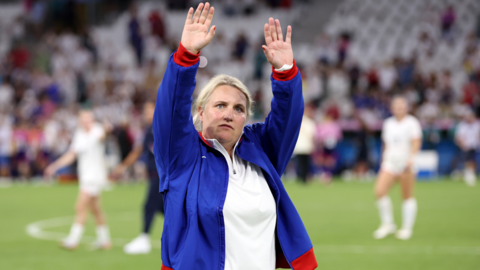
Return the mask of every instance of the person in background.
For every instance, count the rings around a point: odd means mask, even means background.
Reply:
[[[143,111],[143,116],[147,126],[144,133],[143,139],[136,142],[134,147],[128,155],[113,171],[113,176],[116,177],[124,173],[126,169],[135,163],[139,159],[142,154],[146,156],[146,163],[148,171],[149,181],[149,186],[143,209],[143,229],[141,234],[131,242],[124,246],[124,252],[128,254],[145,254],[150,253],[151,249],[150,236],[151,228],[155,215],[157,211],[164,214],[163,195],[160,191],[159,182],[160,180],[155,163],[155,159],[152,151],[154,140],[152,128],[152,123],[155,106],[155,102],[146,102]]]
[[[415,182],[414,165],[414,159],[421,147],[422,133],[422,129],[418,120],[413,116],[408,114],[408,103],[405,97],[401,96],[392,98],[391,109],[393,116],[385,120],[382,129],[383,152],[381,165],[375,185],[375,193],[381,221],[381,225],[373,234],[374,239],[382,239],[391,234],[396,232],[396,238],[404,240],[411,238],[417,211],[417,202],[413,195],[413,191]],[[402,228],[397,232],[393,217],[392,203],[388,194],[396,178],[400,179],[403,201],[402,213],[403,219]]]
[[[137,10],[136,6],[133,5],[130,10],[131,18],[128,25],[129,35],[129,39],[130,43],[134,50],[137,60],[138,67],[139,66],[141,66],[143,62],[143,38],[142,36],[140,23],[137,16]]]
[[[315,139],[320,147],[320,153],[316,160],[317,165],[319,165],[322,171],[320,176],[320,180],[325,183],[330,183],[335,167],[337,162],[338,156],[335,150],[336,145],[342,137],[342,131],[340,125],[335,121],[338,117],[334,111],[327,111],[321,123],[317,125],[317,129]]]
[[[454,9],[451,5],[447,7],[447,8],[442,15],[441,20],[441,25],[442,37],[448,41],[452,41],[453,37],[452,34],[452,30],[456,20],[456,14]]]
[[[61,246],[66,249],[72,250],[77,248],[83,234],[88,212],[90,210],[94,216],[97,226],[96,230],[97,236],[97,241],[93,244],[95,248],[107,249],[111,248],[110,234],[106,221],[105,216],[100,204],[100,196],[102,191],[106,186],[108,182],[107,168],[105,158],[105,145],[104,141],[107,131],[101,124],[96,122],[92,111],[88,110],[81,110],[79,113],[79,126],[75,133],[74,137],[69,150],[52,163],[43,171],[46,178],[50,178],[61,168],[71,164],[78,158],[78,174],[80,187],[79,194],[76,205],[76,214],[74,223],[67,238],[61,242]]]
[[[478,149],[480,145],[480,124],[476,120],[475,114],[471,111],[468,111],[463,121],[459,122],[455,135],[455,141],[463,153],[463,155],[465,162],[464,175],[464,179],[465,183],[473,187],[476,183],[476,157]]]
[[[296,158],[297,166],[298,179],[300,179],[302,183],[306,183],[308,177],[310,173],[311,163],[311,156],[315,150],[314,141],[315,134],[316,130],[316,125],[313,119],[313,115],[315,112],[315,108],[311,105],[306,105],[304,113],[297,143],[293,152]]]
[[[11,173],[11,162],[12,146],[13,128],[12,119],[5,114],[0,114],[0,179],[3,178],[10,177]]]

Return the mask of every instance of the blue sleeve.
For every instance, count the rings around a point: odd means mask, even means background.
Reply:
[[[298,138],[299,131],[301,126],[304,109],[304,104],[302,92],[302,81],[300,72],[298,72],[294,78],[288,81],[282,81],[276,80],[272,77],[272,84],[273,98],[271,104],[271,110],[264,123],[253,124],[251,127],[257,138],[260,142],[263,148],[279,175],[283,174],[285,168],[291,157]]]
[[[154,148],[155,162],[158,170],[164,177],[160,179],[160,192],[168,190],[170,179],[174,179],[176,174],[184,168],[189,166],[193,161],[196,151],[198,151],[198,135],[193,124],[191,112],[192,101],[192,97],[196,84],[195,78],[198,67],[198,63],[186,67],[178,65],[174,60],[174,53],[170,58],[161,84],[158,91],[153,120]]]

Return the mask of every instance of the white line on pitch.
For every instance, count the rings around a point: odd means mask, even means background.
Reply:
[[[407,246],[403,247],[399,246],[375,246],[353,245],[314,245],[314,251],[317,253],[344,254],[435,254],[458,255],[480,255],[480,247],[450,246]],[[45,230],[46,229],[69,225],[71,224],[73,217],[62,217],[34,222],[26,226],[26,230],[27,234],[34,238],[55,241],[59,241],[67,237],[67,233],[50,232]],[[112,244],[116,246],[123,246],[132,239],[114,238],[112,240]],[[92,236],[84,236],[82,239],[82,243],[92,243],[96,238]],[[160,248],[161,244],[160,240],[151,240],[152,247],[156,248]]]

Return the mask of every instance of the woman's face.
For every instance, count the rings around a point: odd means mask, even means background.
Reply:
[[[408,112],[408,104],[405,98],[395,98],[392,102],[391,106],[391,110],[393,115],[398,118],[401,118],[405,116]]]
[[[94,116],[92,112],[88,111],[80,111],[79,116],[79,123],[82,128],[88,131],[89,130],[91,129],[94,123]]]
[[[204,109],[198,107],[199,117],[202,122],[202,133],[205,138],[218,140],[225,148],[232,147],[241,135],[244,127],[247,115],[247,98],[241,91],[234,87],[226,85],[222,85],[215,89],[212,94]]]

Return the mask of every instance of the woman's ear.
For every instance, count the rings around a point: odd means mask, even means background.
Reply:
[[[203,122],[203,114],[204,110],[200,107],[202,106],[198,106],[197,111],[199,116],[199,120]]]

